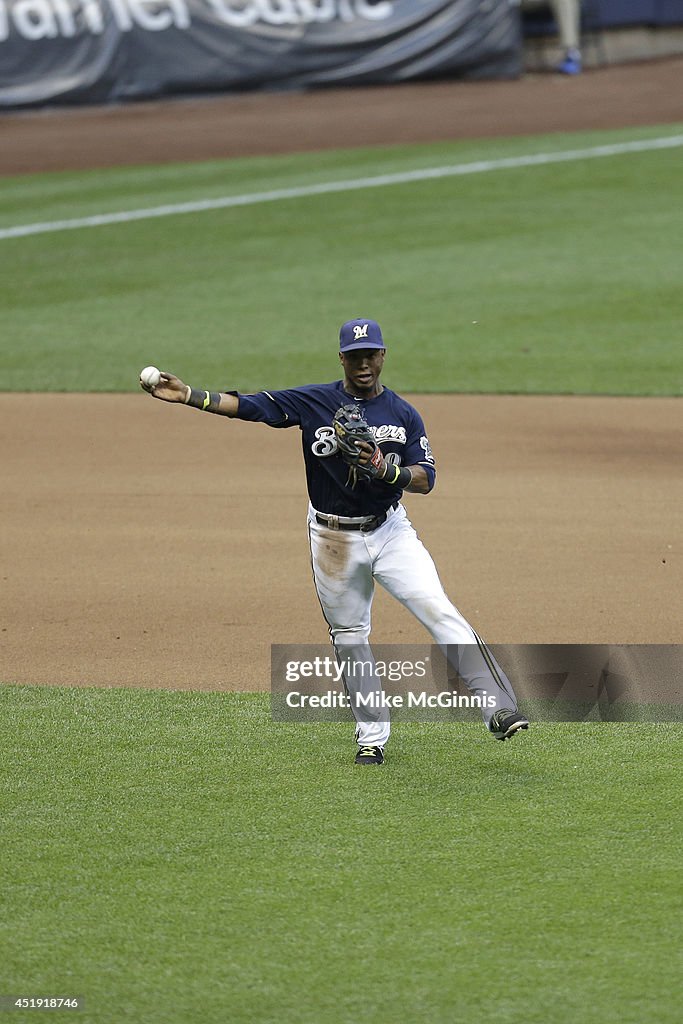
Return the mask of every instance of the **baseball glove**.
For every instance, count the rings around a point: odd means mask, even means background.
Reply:
[[[349,467],[349,477],[346,483],[355,487],[359,477],[372,480],[381,477],[384,466],[383,456],[375,440],[372,430],[365,419],[360,408],[356,405],[348,404],[339,408],[334,416],[332,424],[337,442],[338,450],[343,460]],[[360,461],[361,449],[358,442],[365,442],[371,446],[373,450],[369,460],[361,465]]]

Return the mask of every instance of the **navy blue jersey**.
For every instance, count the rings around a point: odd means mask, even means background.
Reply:
[[[263,422],[270,426],[282,428],[298,426],[301,432],[309,498],[314,508],[323,513],[347,516],[379,515],[402,496],[402,489],[390,487],[383,483],[360,478],[354,488],[348,483],[349,470],[337,450],[337,443],[331,423],[337,409],[344,404],[357,404],[361,409],[385,458],[398,465],[421,465],[426,469],[431,489],[435,478],[434,460],[421,416],[408,402],[386,387],[375,398],[359,399],[347,394],[341,380],[329,384],[309,385],[293,389],[246,395],[238,394],[239,404],[237,417],[244,420]]]

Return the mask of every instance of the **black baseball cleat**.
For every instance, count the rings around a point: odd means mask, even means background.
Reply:
[[[509,709],[502,709],[495,713],[491,720],[489,728],[496,739],[503,741],[513,737],[518,730],[527,730],[529,727],[529,721],[522,715]]]
[[[380,765],[384,763],[383,747],[378,746],[365,745],[360,746],[355,758],[355,764],[370,765]]]

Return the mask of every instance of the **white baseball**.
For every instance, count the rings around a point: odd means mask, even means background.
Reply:
[[[150,388],[156,387],[160,381],[160,373],[159,369],[153,366],[147,366],[140,371],[140,380],[145,387]]]

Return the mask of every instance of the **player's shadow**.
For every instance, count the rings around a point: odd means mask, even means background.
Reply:
[[[490,649],[496,661],[505,671],[512,682],[520,708],[536,721],[596,721],[611,722],[632,720],[639,698],[633,682],[623,674],[623,667],[617,663],[610,645],[492,645]],[[448,687],[461,695],[468,692],[452,661],[441,656]]]

